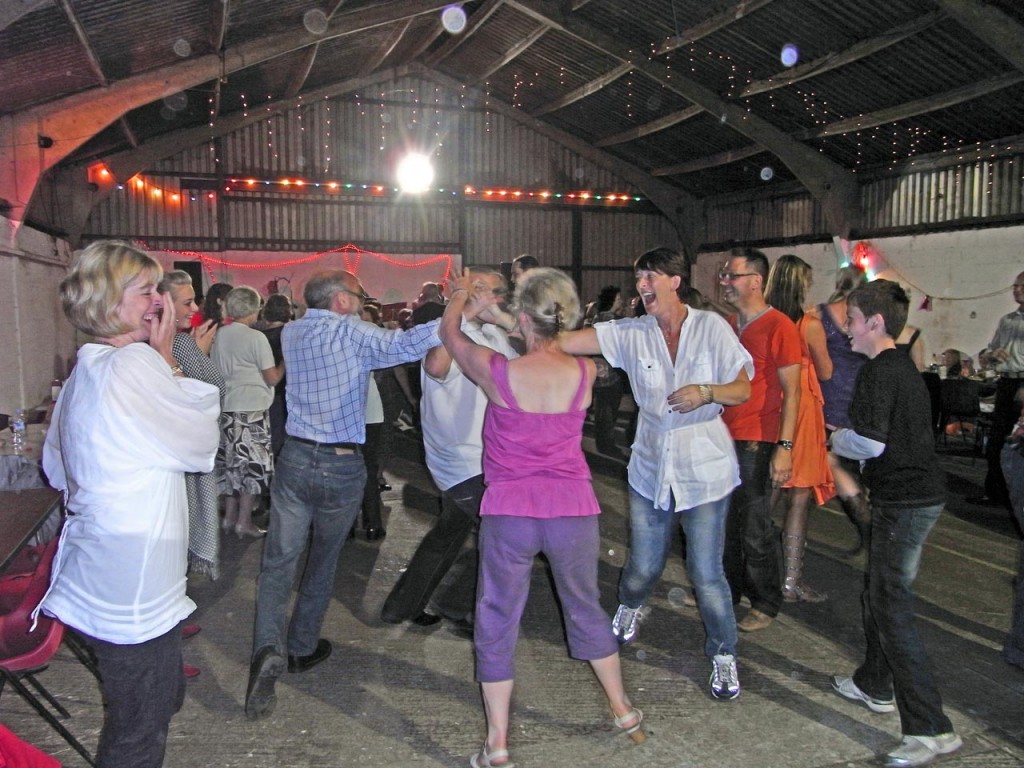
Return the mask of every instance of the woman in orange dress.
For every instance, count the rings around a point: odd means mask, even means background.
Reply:
[[[766,288],[766,299],[770,305],[789,316],[797,325],[802,338],[801,395],[794,441],[792,478],[777,492],[786,494],[788,503],[783,532],[783,550],[785,569],[783,599],[787,602],[820,602],[826,599],[826,595],[811,588],[803,581],[803,563],[811,495],[818,506],[837,494],[829,465],[825,441],[824,401],[819,380],[828,380],[832,374],[832,363],[827,350],[824,327],[816,316],[804,312],[803,305],[811,283],[812,269],[805,261],[793,255],[783,255],[772,265]]]

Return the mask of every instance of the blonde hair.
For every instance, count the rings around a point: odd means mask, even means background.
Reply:
[[[59,296],[64,314],[78,330],[96,337],[109,338],[134,330],[123,322],[118,313],[126,288],[141,276],[151,278],[154,284],[159,282],[163,273],[160,264],[146,253],[125,242],[108,240],[91,243],[75,259],[68,274],[59,286]]]
[[[552,338],[562,331],[575,328],[581,317],[580,304],[575,286],[569,277],[559,270],[552,268],[536,267],[526,272],[516,285],[513,301],[514,308],[528,315],[538,336],[545,338]]]
[[[854,262],[843,266],[838,270],[835,285],[835,290],[826,303],[832,304],[847,298],[851,292],[862,285],[867,282],[866,272],[864,268]]]

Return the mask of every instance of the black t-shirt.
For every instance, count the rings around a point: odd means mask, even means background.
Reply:
[[[440,318],[444,313],[446,305],[431,301],[414,308],[412,314],[412,320],[414,325],[419,325]]]
[[[945,482],[935,454],[929,394],[922,378],[910,358],[894,349],[887,349],[863,365],[858,375],[849,413],[853,429],[860,435],[887,444],[881,456],[866,461],[862,476],[871,493],[872,502],[898,507],[922,507],[943,503],[945,499]]]

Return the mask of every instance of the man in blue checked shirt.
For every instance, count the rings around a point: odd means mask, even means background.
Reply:
[[[314,273],[305,286],[304,299],[309,309],[303,317],[284,326],[281,343],[288,377],[286,441],[277,461],[271,496],[270,522],[258,584],[253,652],[245,704],[246,717],[253,720],[271,714],[276,701],[275,681],[287,666],[289,672],[304,672],[324,660],[331,654],[331,643],[319,635],[332,592],[339,553],[360,509],[366,473],[361,451],[365,438],[364,411],[370,371],[416,360],[439,343],[436,320],[405,331],[386,330],[359,319],[365,293],[358,279],[347,271],[335,270]],[[304,549],[312,525],[312,539],[299,593],[285,638],[286,613],[298,560]]]

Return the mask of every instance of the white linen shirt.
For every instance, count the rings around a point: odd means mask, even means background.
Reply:
[[[76,365],[58,399],[43,450],[43,466],[52,485],[65,493],[68,512],[52,574],[50,590],[40,603],[44,611],[86,634],[116,644],[136,644],[164,635],[196,608],[186,594],[188,512],[184,472],[211,472],[218,443],[219,392],[215,386],[194,379],[175,378],[165,360],[147,344],[134,343],[122,348],[87,343],[79,352]]]
[[[463,373],[454,359],[444,379],[435,379],[421,369],[421,422],[426,462],[436,485],[443,491],[482,473],[482,427],[488,400],[482,390]],[[490,348],[512,360],[518,356],[509,343],[506,332],[493,325],[462,319],[461,328],[475,343]]]
[[[661,509],[669,509],[674,498],[676,512],[726,497],[739,482],[739,471],[733,441],[721,417],[722,405],[708,404],[687,413],[670,412],[667,397],[682,386],[689,385],[732,383],[743,368],[753,378],[753,361],[727,322],[716,313],[690,308],[682,327],[674,367],[656,319],[652,315],[594,324],[602,355],[612,366],[627,371],[639,411],[638,426],[627,473],[630,486]]]

